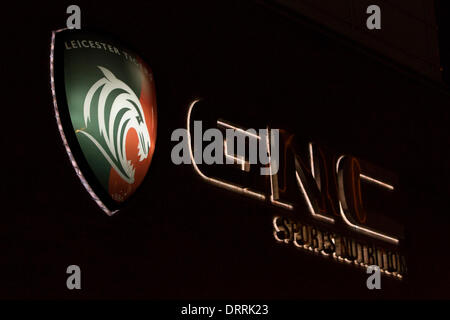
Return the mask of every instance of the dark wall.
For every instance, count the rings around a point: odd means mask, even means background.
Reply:
[[[439,29],[439,43],[442,77],[444,81],[448,84],[450,83],[450,46],[448,40],[450,33],[450,23],[448,20],[448,14],[450,11],[450,5],[447,1],[438,0],[436,3],[436,13],[437,21]]]
[[[2,86],[4,90],[2,150],[3,177],[1,186],[4,205],[0,226],[1,282],[0,297],[9,298],[304,298],[449,298],[447,287],[450,283],[447,251],[449,219],[447,212],[447,195],[449,191],[448,110],[448,89],[440,87],[333,36],[328,38],[326,31],[252,2],[138,2],[128,1],[127,6],[106,2],[81,2],[83,27],[99,29],[116,36],[132,46],[152,67],[157,85],[158,113],[158,135],[156,151],[146,180],[127,208],[108,218],[89,197],[75,175],[62,145],[54,117],[49,80],[49,50],[51,31],[65,26],[67,2],[54,5],[36,4],[26,8],[12,4],[3,20]],[[383,277],[382,290],[368,291],[365,284],[367,276],[363,270],[325,260],[277,243],[273,240],[271,219],[278,209],[204,183],[190,166],[174,166],[170,160],[171,134],[175,128],[184,127],[188,105],[196,97],[207,97],[218,101],[216,113],[229,108],[254,116],[255,126],[265,123],[290,130],[307,139],[317,140],[335,150],[351,153],[399,174],[403,210],[397,216],[406,228],[406,252],[410,274],[403,282]],[[77,292],[66,290],[66,266],[76,264],[82,268],[82,290]]]
[[[306,17],[331,29],[335,32],[343,35],[395,61],[398,65],[403,65],[438,81],[442,79],[440,68],[438,41],[438,29],[435,12],[435,1],[423,0],[380,0],[375,2],[367,0],[343,0],[339,1],[325,0],[318,1],[306,0],[274,0],[265,2],[275,4],[293,13]],[[369,5],[376,5],[380,8],[381,16],[381,30],[369,30],[366,26],[366,21],[369,16],[366,12]],[[442,13],[448,15],[448,10]]]

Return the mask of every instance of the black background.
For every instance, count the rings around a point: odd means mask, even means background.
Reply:
[[[106,2],[79,2],[82,12],[82,27],[99,29],[116,36],[134,48],[153,69],[157,87],[158,131],[156,151],[146,180],[129,205],[113,217],[106,216],[89,197],[74,173],[61,142],[54,115],[49,82],[49,56],[51,31],[65,26],[67,3],[26,5],[21,3],[8,5],[2,20],[2,164],[0,242],[0,297],[36,299],[55,298],[224,299],[387,298],[449,298],[450,277],[448,251],[450,219],[448,213],[449,173],[449,92],[447,87],[428,81],[301,18],[289,16],[259,2],[245,1],[133,2]],[[237,110],[253,116],[256,123],[264,123],[294,131],[306,140],[313,139],[344,153],[350,153],[398,173],[404,208],[398,215],[406,229],[409,276],[403,282],[383,277],[381,290],[366,290],[367,276],[363,270],[325,260],[277,243],[273,240],[271,219],[276,209],[254,200],[211,186],[200,179],[190,166],[174,166],[170,160],[171,134],[175,128],[184,127],[188,105],[195,97],[213,97],[219,109]],[[82,291],[66,289],[66,267],[72,264],[80,265],[82,272]]]

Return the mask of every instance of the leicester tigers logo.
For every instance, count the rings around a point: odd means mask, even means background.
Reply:
[[[121,208],[143,181],[150,165],[155,148],[157,119],[155,87],[151,70],[138,56],[109,37],[105,37],[79,30],[54,31],[52,38],[50,64],[52,90],[55,113],[60,134],[71,163],[79,179],[94,201],[109,215]]]
[[[116,78],[114,74],[106,68],[100,66],[98,67],[102,72],[104,77],[97,81],[89,90],[86,96],[83,107],[84,119],[87,131],[79,130],[79,132],[87,136],[101,152],[111,165],[123,179],[129,183],[134,183],[134,178],[135,170],[130,160],[127,159],[126,150],[126,138],[128,131],[132,128],[136,130],[139,140],[138,148],[139,162],[147,158],[151,140],[147,129],[141,104],[135,93],[122,81]],[[95,130],[101,138],[99,142],[88,130]],[[91,120],[96,117],[96,121]],[[96,91],[100,91],[98,95]]]

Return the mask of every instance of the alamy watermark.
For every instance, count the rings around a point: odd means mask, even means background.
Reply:
[[[377,289],[381,289],[381,274],[380,267],[376,265],[369,265],[366,270],[367,274],[371,274],[368,278],[366,282],[366,285],[369,290]]]
[[[261,165],[260,172],[261,175],[272,175],[278,173],[279,163],[279,129],[249,129],[245,130],[231,125],[220,120],[216,123],[225,130],[225,136],[219,128],[210,128],[203,132],[203,126],[202,121],[194,121],[193,126],[193,133],[189,129],[179,128],[174,130],[171,137],[171,141],[178,142],[173,148],[171,154],[172,161],[175,165],[186,164],[205,164],[209,165],[216,164],[237,164],[241,166],[242,170],[249,171],[250,165]]]
[[[66,281],[66,285],[69,290],[71,290],[75,289],[80,290],[81,288],[81,270],[79,266],[77,265],[71,265],[67,267],[66,272],[69,275]]]

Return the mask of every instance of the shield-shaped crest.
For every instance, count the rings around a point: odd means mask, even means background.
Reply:
[[[115,213],[134,192],[142,182],[149,168],[155,148],[157,123],[157,114],[155,88],[151,69],[145,64],[141,58],[112,38],[79,30],[70,30],[66,29],[52,32],[50,63],[51,85],[55,113],[59,130],[68,155],[77,175],[88,192],[97,204],[109,215]]]

